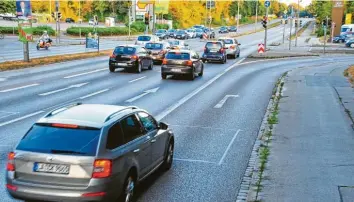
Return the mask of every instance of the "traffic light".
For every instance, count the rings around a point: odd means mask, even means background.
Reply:
[[[58,12],[57,16],[58,14],[58,19],[61,19],[62,16],[60,12]]]
[[[262,23],[263,27],[266,28],[267,28],[267,17],[264,16],[261,23]]]
[[[98,22],[98,16],[96,15],[94,15],[94,24],[97,24]]]
[[[53,11],[51,15],[54,20],[55,18],[56,17],[54,12]]]
[[[145,24],[148,25],[149,23],[149,14],[147,13],[145,13]]]

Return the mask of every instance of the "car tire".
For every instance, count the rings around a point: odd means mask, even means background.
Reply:
[[[133,171],[131,169],[128,174],[124,181],[122,193],[118,201],[131,202],[135,201],[134,200],[134,193],[136,185],[136,176],[135,176]]]
[[[151,63],[148,68],[148,70],[153,70],[153,66],[154,64],[152,60]]]
[[[109,66],[109,70],[110,72],[114,72],[115,70],[115,68],[111,66]]]
[[[141,73],[142,69],[142,65],[140,61],[136,67],[136,73]]]
[[[201,60],[203,61],[201,62],[206,63],[206,60],[204,59]]]
[[[173,159],[174,143],[174,141],[172,140],[170,140],[168,145],[166,153],[162,167],[165,171],[170,169],[172,167]]]
[[[201,70],[201,72],[197,75],[199,76],[203,76],[204,66],[203,64]]]
[[[167,75],[162,73],[161,76],[161,77],[163,80],[167,79]]]
[[[188,79],[192,81],[195,79],[195,73],[194,69],[193,69],[191,74],[189,76],[188,74]]]
[[[351,43],[350,46],[352,48],[354,48],[354,43]]]
[[[39,45],[36,46],[37,50],[41,49],[40,48]]]
[[[240,56],[240,51],[237,55],[237,58],[241,57]]]

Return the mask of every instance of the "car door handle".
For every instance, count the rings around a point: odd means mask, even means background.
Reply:
[[[156,141],[156,139],[154,139],[150,142],[153,143],[157,142]]]
[[[140,149],[136,149],[132,152],[136,153],[140,152]]]

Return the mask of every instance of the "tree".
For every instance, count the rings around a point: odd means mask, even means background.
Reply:
[[[93,2],[93,6],[94,10],[100,13],[102,21],[104,18],[104,13],[109,10],[109,2],[104,0],[98,0],[100,1],[95,1]]]
[[[272,13],[278,16],[278,18],[281,14],[280,7],[280,3],[277,1],[272,1],[271,6]]]
[[[8,1],[0,1],[0,13],[15,13],[16,11],[16,5],[15,0],[10,0]]]

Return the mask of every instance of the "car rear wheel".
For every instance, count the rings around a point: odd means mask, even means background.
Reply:
[[[115,68],[111,66],[109,66],[109,70],[110,72],[114,72],[115,70]]]
[[[151,63],[148,69],[151,70],[153,69],[153,66],[154,64],[152,60]]]
[[[170,140],[166,153],[166,154],[162,167],[165,170],[169,170],[172,166],[173,158],[174,148],[174,144],[173,140]]]
[[[222,61],[222,64],[225,64],[226,62],[226,56],[225,56]]]
[[[163,80],[167,79],[167,75],[162,73],[161,76]]]
[[[187,76],[189,77],[189,80],[193,81],[195,78],[195,70],[193,69],[191,74]]]
[[[141,73],[142,69],[142,66],[141,62],[139,62],[136,68],[136,72],[139,73]]]
[[[200,72],[199,75],[199,76],[203,76],[204,66],[203,64]]]
[[[354,43],[350,44],[350,47],[353,48],[354,48]]]
[[[136,185],[136,177],[134,176],[132,171],[130,171],[124,182],[121,198],[120,197],[119,201],[126,202],[130,202],[134,201],[134,193]]]

